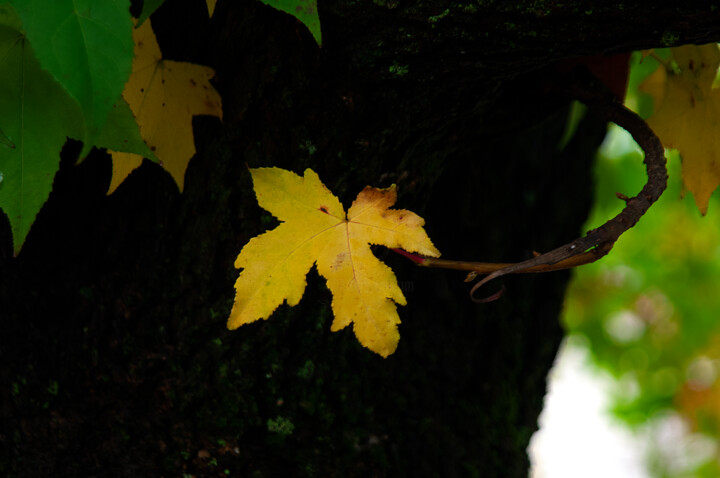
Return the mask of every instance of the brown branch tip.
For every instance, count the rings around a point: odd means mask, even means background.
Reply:
[[[618,192],[617,197],[627,203],[622,211],[601,226],[567,244],[524,261],[516,263],[487,263],[445,260],[420,256],[400,250],[393,249],[412,260],[418,265],[426,267],[435,267],[469,271],[466,281],[472,281],[479,275],[487,275],[472,287],[470,294],[472,301],[481,303],[494,301],[501,297],[505,289],[504,285],[498,292],[483,298],[476,298],[475,294],[479,288],[494,279],[508,274],[548,272],[571,268],[596,261],[608,253],[618,238],[626,231],[633,227],[665,190],[668,178],[663,147],[659,139],[643,119],[617,101],[614,95],[602,92],[598,89],[574,83],[564,87],[564,93],[570,97],[586,104],[589,110],[622,127],[629,132],[644,152],[648,178],[647,182],[637,196],[630,198]]]

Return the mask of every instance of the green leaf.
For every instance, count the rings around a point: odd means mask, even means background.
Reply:
[[[84,141],[83,156],[89,151],[98,133],[106,122],[112,106],[120,96],[130,73],[133,55],[132,24],[129,9],[129,0],[11,0],[22,22],[23,27],[40,63],[80,104],[85,121],[86,129],[77,139]]]
[[[4,177],[0,185],[0,207],[9,217],[14,240],[15,254],[19,251],[37,214],[49,195],[55,174],[59,166],[59,153],[68,136],[77,137],[84,129],[81,111],[78,104],[41,66],[34,54],[31,46],[20,29],[20,20],[8,5],[0,5],[0,125],[6,138],[0,146],[0,169]]]
[[[158,159],[142,139],[136,119],[126,101],[121,97],[112,108],[105,127],[99,134],[95,145],[101,147],[120,152],[134,153],[149,159],[154,162],[158,162]]]
[[[317,0],[260,0],[261,2],[281,11],[285,12],[295,17],[308,27],[319,46],[322,46],[320,22],[317,9]]]
[[[148,19],[150,15],[161,6],[164,2],[164,0],[144,0],[143,7],[140,15],[137,21],[136,27],[140,27],[144,21]]]
[[[11,6],[4,4],[0,4],[0,24],[3,28],[2,32],[2,36],[0,36],[0,40],[12,39],[18,35],[22,28],[21,22],[17,14]],[[0,54],[3,54],[3,59],[7,49],[3,43],[3,47],[0,47]]]
[[[14,143],[9,139],[2,129],[0,129],[0,144],[2,144],[11,148],[12,149],[16,148],[15,147]]]

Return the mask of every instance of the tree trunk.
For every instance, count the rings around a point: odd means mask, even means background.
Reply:
[[[557,321],[568,273],[503,278],[505,297],[488,305],[471,303],[463,273],[419,268],[381,247],[374,252],[394,268],[409,305],[400,308],[401,340],[397,352],[385,360],[358,345],[351,329],[331,334],[330,292],[313,271],[303,300],[293,309],[283,304],[271,318],[230,332],[224,327],[234,296],[234,258],[249,239],[276,224],[257,204],[247,167],[278,166],[300,173],[311,167],[347,207],[363,186],[399,185],[399,206],[420,213],[435,244],[447,259],[517,261],[564,243],[579,235],[591,198],[591,162],[606,124],[587,113],[571,136],[568,127],[569,100],[550,93],[552,62],[576,56],[720,38],[720,11],[656,1],[644,6],[591,6],[594,2],[476,2],[464,6],[445,0],[418,2],[392,0],[320,2],[324,46],[322,50],[297,20],[255,1],[219,1],[214,18],[207,20],[204,2],[167,2],[152,18],[165,58],[212,65],[223,101],[224,121],[200,116],[194,122],[197,156],[190,162],[183,195],[160,167],[147,162],[110,197],[104,196],[110,177],[110,157],[99,151],[76,167],[76,144],[68,144],[52,193],[19,256],[13,259],[9,224],[0,222],[0,357],[6,365],[0,372],[0,472],[8,476],[380,476],[528,476],[526,448],[542,406],[546,377],[563,334]]]

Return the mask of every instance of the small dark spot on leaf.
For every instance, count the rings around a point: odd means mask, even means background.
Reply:
[[[322,206],[318,209],[324,213],[329,214],[329,212],[327,206]]]
[[[197,86],[197,83],[192,79],[190,79],[190,82],[192,86]]]
[[[150,146],[151,151],[155,152],[154,151],[156,150],[156,146]]]

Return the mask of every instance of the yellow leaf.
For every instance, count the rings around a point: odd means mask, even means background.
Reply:
[[[214,13],[215,5],[216,7],[217,0],[206,0],[209,16],[210,17],[212,17]]]
[[[683,180],[685,188],[693,193],[696,203],[702,214],[706,213],[710,196],[720,183],[720,158],[717,153],[720,149],[720,90],[712,88],[720,60],[720,52],[716,43],[701,46],[689,45],[672,49],[672,54],[678,67],[678,72],[657,73],[653,75],[639,88],[652,95],[655,101],[655,113],[647,122],[658,136],[665,147],[678,149],[683,159]]]
[[[643,81],[639,88],[646,93],[650,94],[653,99],[653,107],[655,112],[658,112],[661,106],[666,93],[668,78],[667,70],[660,64],[659,67]]]
[[[111,153],[113,168],[111,183],[108,189],[107,195],[112,194],[123,181],[128,177],[130,173],[136,169],[142,164],[143,158],[142,156],[132,153],[109,151]]]
[[[222,119],[221,97],[209,82],[215,72],[209,67],[163,59],[149,19],[133,32],[135,44],[135,57],[133,61],[131,74],[123,94],[139,124],[141,136],[155,154],[164,168],[172,175],[181,191],[183,190],[185,171],[190,160],[195,153],[192,119],[193,115],[213,115]]]
[[[315,263],[333,295],[332,306],[334,317],[331,330],[337,331],[353,323],[356,336],[362,345],[385,357],[395,352],[399,339],[397,325],[400,321],[394,303],[405,305],[406,301],[391,269],[372,254],[369,244],[378,244],[435,257],[440,255],[423,229],[424,219],[409,211],[389,209],[396,201],[396,190],[394,186],[387,189],[366,188],[359,194],[346,215],[340,202],[321,182],[315,172],[307,168],[303,177],[279,168],[251,169],[258,204],[282,222],[278,227],[250,240],[237,257],[234,267],[243,269],[235,283],[236,293],[235,302],[228,321],[228,328],[233,329],[256,320],[268,318],[284,300],[291,306],[298,305],[306,285],[306,275]]]

